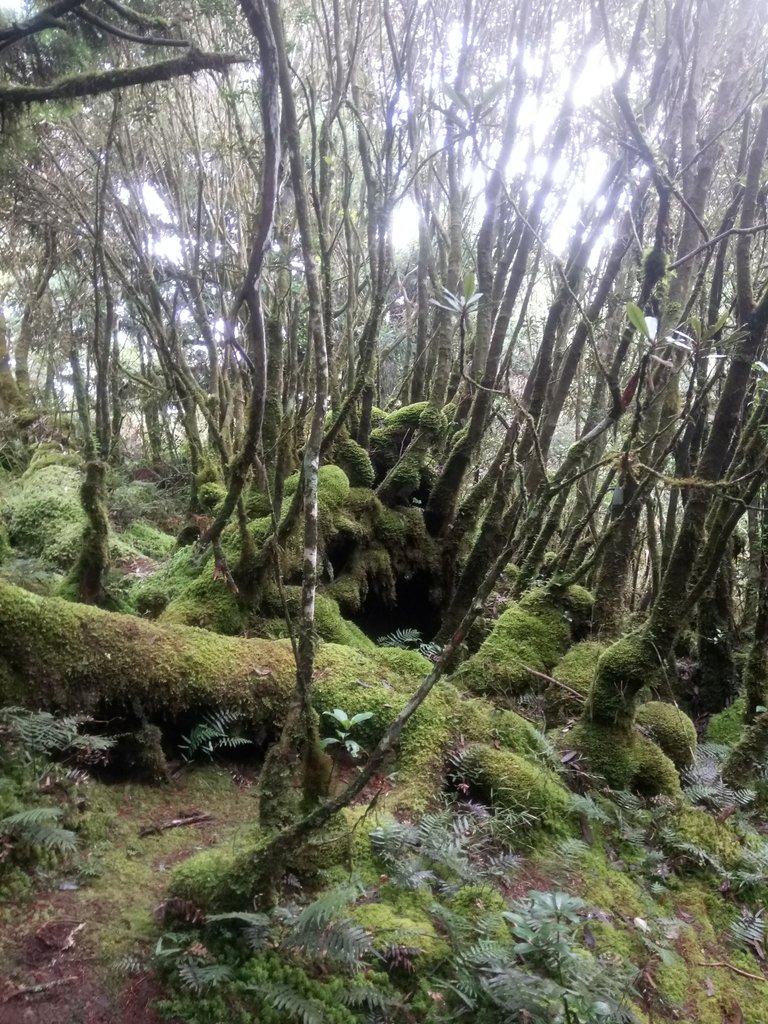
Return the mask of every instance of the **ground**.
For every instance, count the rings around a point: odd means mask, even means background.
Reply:
[[[184,769],[166,785],[151,787],[130,783],[90,784],[88,823],[88,850],[75,871],[50,879],[51,889],[40,893],[30,904],[0,906],[0,1024],[155,1024],[159,1020],[150,1008],[159,991],[153,976],[141,967],[157,934],[155,922],[161,914],[169,868],[202,849],[237,841],[238,834],[253,817],[252,780],[247,771],[211,766]],[[158,825],[195,811],[211,812],[212,819],[200,824],[170,829],[142,838],[139,834],[144,827]],[[47,985],[37,994],[30,990]]]

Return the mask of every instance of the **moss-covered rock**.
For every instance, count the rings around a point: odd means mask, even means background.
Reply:
[[[583,720],[559,739],[562,748],[579,752],[585,759],[589,768],[603,777],[613,789],[629,789],[645,795],[672,794],[679,792],[680,784],[677,771],[672,761],[654,742],[637,732],[616,726],[610,726]]]
[[[478,651],[459,667],[453,678],[455,684],[476,693],[515,696],[532,689],[541,689],[541,684],[529,669],[546,674],[561,660],[572,640],[572,624],[577,618],[581,622],[589,594],[581,588],[570,588],[562,593],[540,588],[528,593],[517,603],[510,606],[500,617]]]
[[[198,500],[200,507],[206,511],[213,513],[217,513],[226,498],[227,488],[221,483],[213,481],[202,483],[198,488]]]
[[[459,772],[481,799],[497,809],[532,816],[529,828],[561,833],[568,831],[567,817],[568,794],[554,773],[508,750],[497,749],[482,742],[468,745],[461,755]],[[525,832],[525,825],[521,823],[521,832]]]
[[[632,726],[640,692],[647,686],[652,686],[661,680],[661,668],[657,646],[652,635],[641,629],[612,643],[600,657],[594,682],[591,689],[585,712],[588,719],[609,726],[619,725],[628,728]]]
[[[601,655],[606,649],[606,644],[594,641],[584,641],[571,647],[551,671],[552,678],[565,685],[561,686],[550,684],[544,691],[545,713],[548,726],[559,724],[582,712],[594,680],[598,661]]]
[[[693,764],[697,747],[697,737],[695,725],[688,716],[675,705],[658,701],[653,701],[638,706],[635,721],[664,752],[673,762],[678,769],[686,768]]]
[[[160,614],[160,621],[164,623],[201,627],[221,634],[233,636],[239,634],[243,627],[243,619],[236,595],[221,575],[216,573],[210,559],[203,569],[201,575],[191,580]]]
[[[0,513],[6,525],[10,544],[21,554],[38,557],[48,566],[66,571],[72,567],[79,550],[79,543],[85,523],[85,517],[79,497],[82,474],[74,467],[61,465],[57,463],[47,464],[17,480],[7,488],[0,505]]]

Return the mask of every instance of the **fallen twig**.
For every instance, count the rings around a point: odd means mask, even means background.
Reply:
[[[33,985],[23,986],[14,990],[3,997],[2,1002],[6,1003],[12,1000],[23,996],[40,994],[54,988],[75,982],[79,980],[77,976],[67,976],[67,977]]]
[[[768,982],[768,978],[763,975],[754,974],[737,967],[727,962],[700,962],[697,966],[706,967],[713,967],[726,968],[743,977],[753,980],[764,982]]]
[[[580,702],[584,702],[586,699],[585,695],[573,689],[566,684],[545,673],[538,671],[527,665],[521,666],[528,672],[533,675],[559,687],[570,694]]]
[[[200,812],[189,815],[182,816],[160,824],[147,826],[141,829],[139,833],[140,838],[146,837],[150,835],[159,834],[163,831],[179,827],[207,822],[214,820],[212,815],[205,813]]]

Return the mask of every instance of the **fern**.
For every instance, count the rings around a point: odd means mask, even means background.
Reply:
[[[178,974],[184,988],[199,995],[232,979],[233,975],[232,968],[224,964],[203,964],[191,959],[179,965]]]
[[[747,909],[743,909],[738,920],[732,923],[728,929],[728,936],[736,945],[757,952],[761,959],[764,959],[765,926],[764,909],[760,908],[757,912],[753,912]]]
[[[406,649],[418,648],[422,641],[420,630],[406,628],[404,629],[398,629],[385,636],[379,637],[377,641],[379,646]]]
[[[260,993],[266,997],[274,1009],[286,1015],[291,1019],[300,1021],[304,1024],[325,1024],[321,1005],[314,1000],[307,998],[290,986],[276,985],[260,987]]]
[[[230,749],[249,744],[252,740],[232,730],[240,724],[241,716],[235,712],[223,708],[207,715],[195,725],[188,736],[184,736],[179,744],[182,754],[187,761],[202,753],[212,758],[217,749],[226,748]]]
[[[33,847],[49,850],[63,856],[74,852],[77,848],[77,838],[75,833],[58,825],[63,813],[60,808],[44,807],[24,809],[0,820],[0,836],[8,837],[12,843],[22,843]]]

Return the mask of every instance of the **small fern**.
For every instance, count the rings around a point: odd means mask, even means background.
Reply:
[[[728,936],[735,945],[757,952],[761,960],[764,959],[765,928],[764,909],[760,907],[759,911],[753,912],[747,909],[743,909],[737,921],[733,922],[728,929]]]
[[[403,629],[398,629],[384,636],[379,637],[377,641],[379,646],[406,649],[418,648],[422,641],[421,632],[415,629],[405,628]]]
[[[235,712],[225,709],[220,709],[205,716],[193,728],[188,736],[184,736],[179,744],[182,755],[186,760],[193,760],[196,756],[203,754],[211,758],[218,749],[230,749],[251,743],[250,739],[235,731],[241,721],[241,716]]]

